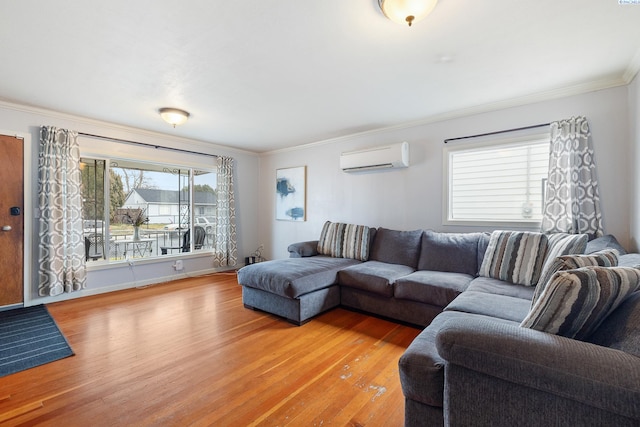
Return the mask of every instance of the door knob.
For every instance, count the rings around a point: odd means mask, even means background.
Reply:
[[[2,227],[2,231],[11,231],[12,229],[13,228],[9,225],[6,225]]]

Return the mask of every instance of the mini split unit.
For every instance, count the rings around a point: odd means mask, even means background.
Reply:
[[[340,166],[343,171],[348,172],[354,172],[381,169],[404,168],[409,167],[409,144],[405,142],[385,146],[342,153],[340,157]]]

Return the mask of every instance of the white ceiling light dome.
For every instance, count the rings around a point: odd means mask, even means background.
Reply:
[[[185,123],[190,116],[188,112],[180,109],[172,108],[160,108],[159,111],[160,115],[167,123],[172,124],[174,128],[178,125]]]
[[[386,17],[397,23],[410,26],[415,22],[417,22],[425,18],[436,6],[437,0],[378,0],[379,5]]]

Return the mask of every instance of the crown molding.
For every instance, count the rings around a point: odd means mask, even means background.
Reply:
[[[6,100],[0,98],[0,109],[10,110],[30,114],[34,114],[53,119],[73,121],[81,125],[101,127],[100,133],[110,131],[121,133],[124,132],[127,136],[105,135],[100,135],[106,137],[133,139],[138,138],[147,139],[152,139],[152,143],[163,141],[174,144],[177,142],[189,145],[205,152],[215,151],[217,149],[235,153],[257,156],[256,152],[213,143],[207,141],[172,135],[160,132],[142,129],[72,114]],[[79,132],[96,133],[94,130],[80,129],[72,129]]]
[[[629,85],[640,71],[640,48],[638,48],[634,56],[630,62],[628,66],[623,75],[623,80]]]
[[[338,137],[317,141],[297,146],[259,153],[261,156],[285,153],[319,146],[347,141],[356,138],[394,131],[407,129],[455,119],[517,107],[557,99],[584,94],[601,90],[627,85],[630,81],[625,78],[627,71],[624,76],[615,75],[596,80],[530,94],[501,101],[493,102],[433,115],[414,121],[374,129]],[[640,67],[640,53],[634,58],[637,68]]]
[[[204,141],[126,126],[90,118],[0,99],[0,108],[32,114],[36,114],[55,119],[71,120],[89,126],[96,126],[117,132],[125,132],[133,137],[150,138],[156,142],[160,140],[172,143],[181,143],[198,147],[206,151],[217,149],[254,156],[264,156],[297,151],[325,145],[343,142],[362,137],[423,126],[435,123],[537,103],[627,85],[633,80],[640,70],[640,50],[639,48],[623,75],[615,75],[596,80],[534,93],[501,101],[483,104],[432,115],[421,119],[317,141],[290,147],[262,152],[251,151]],[[81,129],[74,129],[78,131],[85,131]]]

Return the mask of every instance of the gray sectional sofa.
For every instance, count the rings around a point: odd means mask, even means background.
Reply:
[[[249,265],[239,270],[238,281],[243,287],[244,306],[273,313],[299,325],[325,310],[341,306],[425,327],[399,360],[400,379],[405,397],[405,426],[444,425],[511,425],[640,425],[640,293],[632,282],[640,276],[639,272],[614,266],[636,267],[640,262],[640,254],[627,254],[611,235],[587,242],[587,236],[551,235],[510,232],[478,233],[440,233],[427,230],[401,231],[327,222],[318,240],[290,245],[290,258]],[[628,292],[615,300],[621,306],[599,318],[582,316],[576,334],[587,334],[580,339],[568,338],[567,327],[583,294],[554,291],[577,278],[574,269],[566,271],[572,263],[593,276],[582,281],[606,280],[597,274],[613,274]],[[553,306],[554,298],[569,309],[561,326],[534,310],[543,303]],[[595,298],[594,308],[611,303]],[[544,289],[538,280],[549,283]]]

